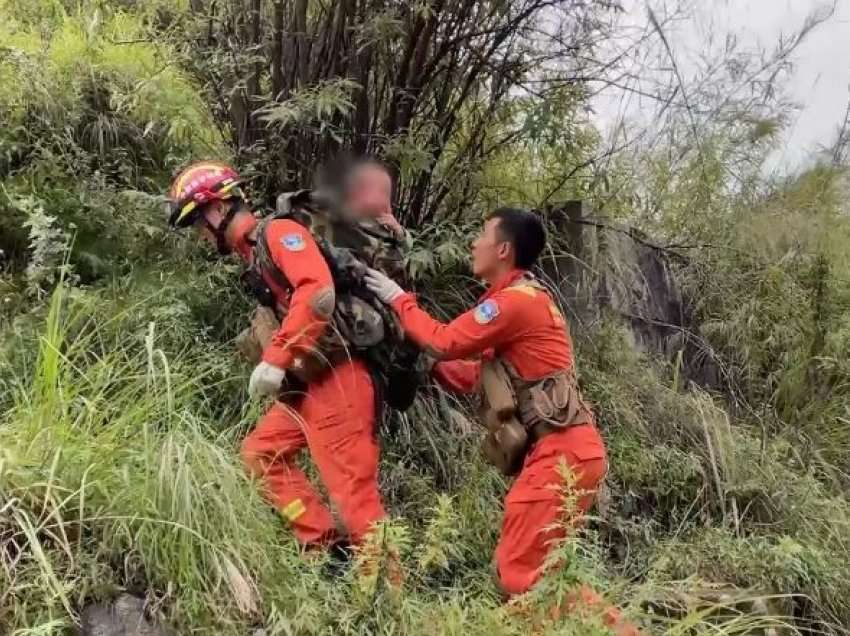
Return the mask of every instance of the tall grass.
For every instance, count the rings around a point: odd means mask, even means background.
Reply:
[[[454,431],[446,421],[466,419],[466,406],[436,392],[422,396],[397,433],[386,432],[382,485],[391,509],[402,518],[390,522],[380,548],[400,554],[407,581],[401,593],[375,579],[362,579],[356,567],[340,579],[323,574],[322,563],[303,559],[289,531],[266,506],[238,463],[237,444],[259,412],[256,405],[242,407],[244,375],[228,350],[209,340],[179,347],[180,333],[188,338],[193,331],[165,312],[161,325],[143,310],[163,297],[124,295],[121,304],[103,292],[84,292],[59,285],[31,332],[17,334],[19,347],[35,347],[39,355],[10,363],[12,392],[0,424],[0,531],[2,546],[0,624],[34,633],[71,626],[86,603],[127,590],[148,597],[149,608],[181,632],[244,633],[253,625],[264,625],[270,633],[445,633],[449,634],[606,633],[599,616],[576,614],[553,620],[546,610],[559,594],[541,593],[504,607],[491,578],[490,565],[505,484],[478,456],[475,431]],[[715,601],[677,607],[675,612],[644,614],[660,598],[659,588],[683,575],[664,552],[686,554],[690,564],[709,576],[713,549],[727,543],[732,551],[719,561],[725,568],[746,567],[737,585],[777,580],[735,559],[755,558],[750,540],[728,544],[735,533],[716,498],[727,498],[736,485],[730,465],[738,461],[726,445],[717,443],[714,455],[702,455],[698,462],[717,462],[717,475],[707,472],[697,488],[710,488],[719,524],[730,526],[730,533],[717,529],[719,541],[702,541],[697,527],[676,511],[682,495],[656,495],[656,506],[670,506],[668,523],[682,526],[671,543],[637,549],[653,563],[650,577],[636,586],[619,577],[620,564],[605,561],[612,525],[630,518],[623,510],[591,522],[593,533],[576,538],[566,553],[570,567],[557,569],[541,590],[566,590],[564,575],[590,580],[621,602],[631,599],[638,616],[660,634],[743,633],[788,619],[742,613],[736,604]],[[627,413],[610,404],[605,418],[615,458],[615,491],[635,461],[621,454]],[[812,569],[810,597],[821,597],[824,609],[841,605],[824,594],[829,581],[841,593],[840,579]],[[783,576],[796,586],[794,575],[814,546],[788,554]],[[819,526],[811,519],[806,530],[824,538],[823,546],[838,546],[840,529]],[[669,442],[683,449],[701,444],[700,428],[676,441],[675,428],[664,432]],[[597,399],[605,393],[600,383],[622,381],[590,367],[591,391]],[[627,408],[630,400],[620,384],[608,394]],[[654,536],[665,534],[654,523],[631,517]],[[668,467],[657,466],[644,479],[667,479]],[[792,588],[764,587],[759,598]],[[644,488],[637,479],[629,487]]]
[[[57,619],[57,612],[67,616],[87,598],[100,596],[116,584],[136,583],[143,589],[159,581],[166,596],[180,590],[178,606],[187,619],[214,606],[222,616],[255,614],[259,601],[258,582],[280,576],[291,566],[296,551],[292,544],[282,540],[266,509],[234,461],[232,441],[244,428],[238,420],[232,428],[214,432],[203,416],[212,413],[204,403],[217,388],[221,369],[211,351],[170,360],[156,345],[156,326],[152,323],[139,344],[139,334],[121,332],[136,326],[125,311],[98,321],[91,300],[67,302],[62,285],[54,292],[35,366],[23,369],[11,408],[3,416],[0,440],[3,452],[3,506],[11,521],[9,541],[14,557],[6,573],[10,590],[27,589],[28,604],[4,606],[16,622]],[[90,579],[86,570],[94,566],[105,571]],[[27,573],[45,583],[36,588]]]
[[[6,251],[0,286],[0,633],[37,634],[69,632],[86,604],[126,590],[147,598],[149,610],[182,633],[241,634],[263,625],[268,634],[605,634],[599,615],[553,615],[569,585],[589,580],[653,634],[843,634],[850,623],[850,509],[845,492],[850,472],[848,325],[846,186],[836,169],[819,169],[759,200],[730,196],[722,187],[722,156],[676,181],[659,168],[654,181],[665,194],[653,212],[660,229],[718,245],[696,255],[681,274],[705,332],[734,379],[734,401],[684,388],[674,369],[635,352],[621,324],[611,319],[576,330],[582,388],[594,404],[610,450],[611,472],[599,510],[553,556],[561,561],[533,594],[504,605],[492,580],[491,560],[508,483],[481,459],[471,403],[427,386],[409,412],[382,422],[381,488],[392,516],[373,548],[400,556],[406,582],[401,592],[388,585],[386,572],[354,567],[338,579],[326,575],[323,562],[303,558],[290,532],[262,500],[238,462],[237,445],[261,411],[243,392],[248,370],[237,362],[227,341],[241,329],[246,300],[233,290],[233,268],[212,265],[166,232],[156,203],[173,167],[198,154],[226,155],[198,87],[180,72],[175,52],[147,27],[181,28],[171,2],[153,1],[137,12],[82,1],[74,12],[61,4],[0,0],[9,18],[0,28],[8,53],[0,62],[0,107],[10,124],[0,131],[0,247]],[[465,272],[469,226],[464,221],[421,232],[407,262],[414,280],[431,294],[436,315],[448,319],[473,302],[478,290]],[[75,236],[73,259],[28,286],[22,274],[32,259],[33,238],[62,255],[59,231]],[[532,163],[527,156],[507,165],[497,156],[485,172],[530,197],[540,184],[522,181]],[[610,204],[622,216],[635,199]]]

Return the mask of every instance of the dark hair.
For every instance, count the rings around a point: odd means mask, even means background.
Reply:
[[[535,264],[546,243],[546,233],[540,218],[532,212],[522,209],[506,207],[500,207],[487,216],[487,220],[494,219],[499,219],[498,230],[504,240],[511,243],[514,248],[516,265],[520,269],[529,269]]]

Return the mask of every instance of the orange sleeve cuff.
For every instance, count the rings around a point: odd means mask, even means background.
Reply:
[[[450,361],[439,361],[433,366],[432,375],[443,387],[452,392],[468,394],[475,393],[478,389],[481,365],[480,361],[466,360],[454,360]]]
[[[411,302],[416,306],[416,299],[415,295],[411,292],[406,292],[391,302],[391,307],[397,314],[401,315],[404,309],[405,305]]]
[[[293,356],[289,350],[273,345],[265,348],[262,357],[262,361],[272,365],[281,369],[287,369],[291,363]]]

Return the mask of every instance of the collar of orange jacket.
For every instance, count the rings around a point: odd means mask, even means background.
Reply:
[[[233,250],[247,263],[252,264],[254,255],[254,249],[256,242],[256,230],[258,226],[257,220],[252,216],[247,217],[234,220],[238,224],[232,228],[232,234],[234,238]]]
[[[528,273],[528,270],[522,269],[513,269],[507,273],[488,289],[487,290],[480,300],[482,301],[488,298],[511,285],[518,279]]]

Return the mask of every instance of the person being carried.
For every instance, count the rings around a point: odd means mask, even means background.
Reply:
[[[378,270],[368,271],[366,285],[397,313],[406,335],[437,360],[432,374],[448,389],[463,392],[484,391],[483,422],[489,431],[484,444],[485,455],[506,474],[517,474],[504,502],[504,517],[494,558],[500,587],[508,597],[528,591],[541,577],[546,557],[554,542],[566,535],[566,524],[560,519],[565,482],[560,467],[565,464],[573,473],[572,487],[579,491],[578,514],[590,509],[607,469],[606,450],[590,408],[582,399],[576,383],[575,364],[568,324],[547,291],[530,272],[546,243],[545,231],[539,218],[529,211],[501,207],[488,216],[472,248],[472,271],[489,286],[477,305],[446,325],[436,320],[418,306],[415,297]],[[581,590],[581,600],[597,602],[610,623],[623,634],[638,633],[589,589]]]
[[[266,497],[290,525],[298,541],[309,549],[361,544],[374,523],[386,517],[377,484],[379,448],[375,436],[375,386],[366,364],[346,347],[343,355],[331,355],[323,342],[341,338],[331,327],[341,295],[337,293],[330,266],[310,230],[292,218],[276,218],[259,222],[240,188],[240,176],[228,165],[217,162],[202,162],[188,167],[176,178],[168,194],[171,202],[170,224],[176,228],[193,227],[223,255],[234,253],[258,273],[266,297],[281,322],[262,351],[260,360],[250,377],[249,392],[255,396],[280,397],[282,389],[298,384],[301,390],[287,394],[286,404],[278,398],[242,443],[241,455],[248,470],[263,481]],[[376,218],[388,214],[391,183],[387,172],[371,168],[349,176],[347,207],[356,215]],[[341,535],[327,506],[294,460],[305,447],[310,452],[323,483],[349,535]]]

